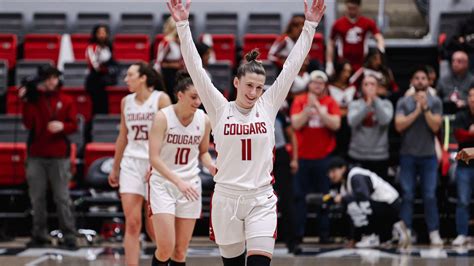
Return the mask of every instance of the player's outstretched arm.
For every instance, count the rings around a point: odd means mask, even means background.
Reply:
[[[272,109],[275,116],[284,100],[285,100],[290,88],[304,61],[310,50],[315,32],[317,26],[325,12],[326,8],[323,0],[313,0],[311,6],[308,5],[307,0],[304,1],[305,16],[306,20],[303,27],[303,30],[295,45],[291,51],[284,64],[281,72],[273,85],[264,93],[265,100]]]
[[[172,16],[176,22],[177,29],[180,40],[180,46],[184,61],[186,66],[205,108],[211,119],[211,121],[216,121],[216,116],[218,116],[218,109],[227,103],[227,101],[217,88],[213,85],[209,77],[203,67],[202,62],[192,38],[188,20],[191,0],[186,0],[186,4],[184,6],[181,0],[169,0],[167,4]]]

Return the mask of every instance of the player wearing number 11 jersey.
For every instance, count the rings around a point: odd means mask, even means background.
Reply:
[[[236,101],[229,102],[214,86],[202,66],[201,59],[193,42],[188,20],[191,1],[187,0],[184,6],[180,0],[173,0],[166,3],[176,23],[184,61],[210,119],[217,153],[217,173],[214,178],[216,183],[212,202],[210,234],[219,246],[220,252],[225,266],[230,265],[264,266],[270,264],[275,242],[277,217],[276,206],[277,201],[272,189],[272,179],[273,151],[275,143],[274,130],[274,123],[276,116],[288,93],[290,88],[310,49],[316,28],[325,10],[324,0],[314,0],[311,5],[304,1],[306,20],[299,38],[286,60],[279,76],[270,88],[264,93],[265,77],[265,70],[262,63],[258,59],[258,51],[251,51],[246,56],[246,63],[240,65],[233,83],[237,90]],[[154,265],[165,265],[158,261]]]
[[[126,223],[124,242],[126,265],[138,265],[140,252],[139,243],[139,236],[141,232],[143,201],[147,199],[146,176],[150,168],[148,153],[148,143],[149,131],[155,114],[161,109],[171,104],[169,97],[165,92],[153,90],[163,88],[160,76],[147,63],[136,63],[129,67],[125,80],[131,93],[123,99],[121,105],[121,116],[120,131],[116,141],[114,161],[114,165],[109,177],[109,183],[113,188],[118,186]],[[153,232],[150,219],[146,220],[146,228],[149,235],[153,238]]]

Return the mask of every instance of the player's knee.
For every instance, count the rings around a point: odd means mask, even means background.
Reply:
[[[176,245],[172,256],[174,260],[179,261],[184,261],[186,257],[187,253],[187,246],[179,245],[180,244]]]
[[[270,237],[254,237],[256,238],[251,238],[247,240],[247,245],[248,255],[250,256],[255,254],[256,255],[263,255],[267,256],[271,258],[272,255],[274,250],[275,240],[274,238]]]
[[[125,224],[127,234],[135,235],[139,235],[141,231],[141,219],[132,217],[126,220],[126,226]]]
[[[239,256],[245,252],[245,242],[241,242],[237,243],[228,245],[219,245],[219,249],[220,253],[223,258],[235,258]]]
[[[163,261],[167,260],[171,258],[173,254],[173,250],[174,250],[172,245],[160,245],[155,252],[155,256],[160,260]]]

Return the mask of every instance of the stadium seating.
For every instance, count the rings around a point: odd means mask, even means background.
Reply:
[[[150,41],[148,35],[138,34],[117,34],[114,39],[113,46],[114,56],[115,60],[141,60],[146,62],[150,61]]]
[[[232,83],[232,66],[229,61],[224,61],[222,62],[217,62],[213,64],[209,64],[207,68],[207,69],[211,75],[213,83],[223,94],[228,99],[232,92],[231,88],[233,88]]]
[[[445,40],[449,39],[460,30],[457,28],[459,27],[459,23],[466,20],[467,19],[471,16],[471,12],[448,12],[446,13],[441,13],[439,23],[440,23],[439,28],[439,34],[438,38],[439,44],[440,46]]]
[[[121,108],[121,102],[122,98],[123,98],[130,93],[128,89],[124,87],[108,87],[106,88],[108,99],[108,113],[111,114],[120,114]]]
[[[8,65],[7,61],[3,60],[0,60],[0,96],[5,94],[7,92],[8,88]]]
[[[119,132],[120,126],[120,115],[94,115],[92,122],[92,141],[94,142],[111,143],[115,142]]]
[[[23,14],[21,13],[0,13],[0,28],[2,33],[10,33],[15,34],[19,36],[22,36],[24,31],[24,27]]]
[[[214,51],[216,56],[216,60],[227,60],[231,62],[233,68],[235,66],[236,62],[236,55],[235,57],[236,49],[236,42],[235,35],[231,34],[212,34],[213,48]]]
[[[57,34],[26,34],[24,42],[24,59],[37,59],[44,60],[48,59],[53,61],[56,66],[59,54],[60,47],[61,35]]]
[[[71,34],[71,41],[72,43],[74,56],[75,60],[85,60],[86,58],[86,50],[89,43],[90,38],[90,34],[87,34],[77,33],[75,34]]]
[[[92,102],[91,98],[89,94],[84,88],[85,87],[79,86],[81,87],[63,87],[62,91],[60,92],[72,98],[76,106],[77,113],[81,115],[84,118],[85,122],[90,122],[92,118]]]
[[[10,143],[0,142],[0,168],[2,169],[0,172],[0,185],[3,186],[19,185],[25,183],[26,178],[25,176],[26,150],[26,143]]]
[[[65,63],[64,65],[63,76],[64,86],[67,87],[79,87],[84,86],[84,83],[87,76],[89,72],[88,66],[86,62],[71,62],[69,63]]]
[[[258,57],[262,60],[266,60],[268,57],[268,53],[274,41],[278,38],[278,34],[245,34],[244,37],[243,53],[244,55],[250,51],[255,48],[258,48],[260,52],[260,57]]]
[[[92,164],[92,163],[98,159],[106,157],[114,157],[115,145],[114,143],[101,143],[93,142],[91,143],[86,144],[84,156],[84,173],[87,173],[89,168]]]
[[[57,33],[61,34],[67,32],[67,17],[65,13],[35,13],[33,16],[32,31],[38,33]]]
[[[0,115],[0,142],[26,142],[28,137],[28,133],[27,129],[23,126],[21,115],[10,115]]]
[[[15,67],[17,59],[17,36],[14,34],[0,34],[0,59],[2,59],[7,60],[9,69],[13,69]]]
[[[214,34],[231,34],[237,37],[238,33],[238,18],[237,13],[207,13],[206,16],[205,29],[205,33]]]
[[[157,57],[159,43],[163,40],[164,36],[163,34],[159,34],[155,35],[155,38],[153,43],[152,60],[156,60],[156,56]]]
[[[53,61],[49,60],[18,60],[16,68],[15,84],[20,85],[23,79],[30,76],[36,76],[38,73],[38,68],[44,66],[49,65],[53,65]]]
[[[110,15],[107,13],[78,13],[77,15],[77,19],[76,19],[74,32],[79,33],[86,33],[90,34],[95,26],[99,24],[108,25],[110,24]]]
[[[278,13],[272,14],[256,13],[254,14],[250,14],[247,21],[247,26],[246,33],[259,34],[279,34],[282,32],[281,21],[281,15]]]
[[[118,33],[129,34],[146,34],[151,35],[154,31],[154,25],[153,21],[154,19],[152,14],[140,13],[125,13],[121,15],[121,20],[120,24],[118,28]]]

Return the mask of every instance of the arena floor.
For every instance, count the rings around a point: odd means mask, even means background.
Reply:
[[[313,244],[304,245],[303,255],[295,256],[288,254],[286,248],[279,244],[276,248],[272,266],[293,265],[297,266],[322,265],[330,266],[337,265],[380,265],[403,266],[413,265],[442,266],[466,266],[474,264],[474,245],[464,249],[452,249],[448,247],[441,249],[430,249],[429,247],[417,246],[405,251],[400,251],[393,247],[389,247],[378,249],[347,249],[340,245],[320,246]],[[30,266],[37,265],[47,266],[52,265],[88,265],[93,266],[124,265],[123,256],[123,250],[120,243],[109,243],[88,247],[84,246],[74,251],[65,250],[54,248],[36,248],[25,249],[24,245],[28,239],[20,238],[10,242],[0,243],[0,266],[7,265],[26,265]],[[212,243],[204,238],[194,238],[191,245],[187,265],[203,265],[210,266],[222,264],[217,247]],[[140,265],[150,265],[153,248],[152,243],[147,243],[140,261]]]

